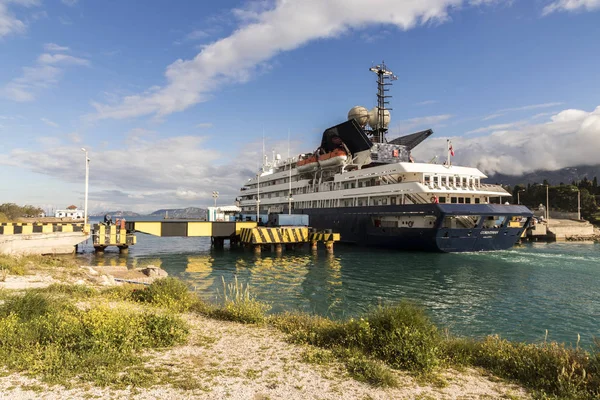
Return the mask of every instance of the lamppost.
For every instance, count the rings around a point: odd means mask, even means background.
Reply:
[[[217,205],[217,200],[219,196],[219,192],[217,191],[213,191],[212,194],[212,196],[214,200],[214,206],[216,209]]]
[[[88,221],[88,199],[89,177],[89,162],[90,160],[88,156],[88,152],[85,148],[81,148],[81,149],[85,154],[85,184],[84,207],[84,226],[87,225]]]
[[[544,185],[546,186],[546,220],[549,220],[549,186],[548,184]]]
[[[581,193],[579,189],[577,187],[578,199],[578,206],[577,208],[578,220],[581,220]]]
[[[517,193],[517,203],[518,205],[522,204],[520,202],[520,194],[521,192],[525,192],[525,189],[521,190],[518,190]]]

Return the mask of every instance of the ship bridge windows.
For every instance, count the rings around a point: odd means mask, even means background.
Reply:
[[[426,185],[430,185],[431,183],[431,176],[429,175],[424,175],[424,184]]]
[[[503,227],[506,222],[508,217],[506,216],[488,216],[484,219],[482,228],[485,229],[497,229]]]
[[[442,228],[453,229],[472,229],[477,227],[482,217],[481,215],[452,215],[450,216],[446,216],[443,221]]]
[[[448,177],[444,176],[442,176],[441,179],[441,186],[446,187],[448,186]]]

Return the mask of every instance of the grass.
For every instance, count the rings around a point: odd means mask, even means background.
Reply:
[[[232,283],[227,284],[222,277],[223,288],[222,293],[219,293],[218,300],[218,306],[211,306],[204,304],[196,304],[196,309],[209,316],[218,319],[238,322],[248,324],[263,324],[266,320],[266,312],[270,310],[270,306],[259,301],[250,294],[249,286],[242,283],[238,283],[237,276]]]
[[[44,383],[70,385],[75,381],[90,381],[101,386],[111,385],[119,387],[149,385],[156,381],[151,370],[143,368],[143,358],[139,353],[145,349],[169,347],[184,341],[188,334],[188,328],[180,317],[169,314],[136,310],[125,305],[111,307],[100,305],[84,310],[77,308],[72,301],[45,293],[28,292],[7,299],[0,307],[0,365],[12,371],[41,377]]]
[[[78,285],[55,284],[43,289],[34,289],[17,296],[0,293],[4,303],[0,304],[0,365],[11,371],[20,371],[43,377],[46,382],[68,384],[74,380],[90,381],[100,385],[147,385],[157,381],[157,374],[143,367],[143,350],[171,346],[186,340],[189,331],[177,313],[194,312],[212,318],[249,324],[266,324],[285,332],[291,342],[307,345],[300,357],[307,363],[325,365],[334,361],[341,362],[352,377],[375,386],[392,387],[399,385],[393,369],[410,372],[420,378],[434,377],[441,368],[477,367],[531,389],[537,398],[586,399],[600,399],[600,341],[591,351],[547,341],[536,344],[512,342],[493,336],[480,340],[457,338],[441,333],[422,308],[408,302],[378,307],[360,318],[337,321],[313,315],[292,313],[266,315],[270,307],[251,295],[249,287],[235,280],[228,284],[223,280],[223,287],[215,304],[204,302],[188,290],[185,284],[173,278],[157,280],[145,289],[130,285],[101,289],[96,289]],[[0,264],[12,269],[27,268],[32,259],[0,258]],[[98,303],[94,299],[117,301],[116,306],[97,305],[85,310],[75,307],[75,301]],[[60,260],[52,259],[44,265],[59,265]],[[132,302],[145,306],[141,312]]]
[[[72,269],[76,267],[75,259],[69,256],[61,257],[54,256],[26,255],[16,257],[8,255],[0,254],[0,272],[5,274],[24,275],[33,270],[37,271],[42,270],[55,270],[59,268],[63,268]]]

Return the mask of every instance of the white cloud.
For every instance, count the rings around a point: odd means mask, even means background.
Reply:
[[[192,41],[199,40],[207,38],[210,34],[207,31],[198,29],[193,31],[186,35],[186,39]]]
[[[31,7],[39,4],[38,0],[0,0],[0,38],[15,33],[23,33],[27,27],[26,23],[16,17],[9,9],[9,5],[12,4],[25,7]]]
[[[535,124],[531,122],[517,125],[507,129],[493,130],[491,134],[474,138],[458,137],[451,138],[456,155],[454,163],[460,165],[476,166],[489,174],[497,172],[516,175],[537,170],[550,170],[579,165],[598,165],[598,149],[600,149],[600,106],[590,112],[579,110],[564,110],[552,116],[547,122]],[[445,152],[446,138],[431,138],[416,148],[413,152],[415,156],[423,160],[429,160],[434,155],[442,156]]]
[[[485,127],[483,127],[466,132],[465,135],[470,135],[479,133],[503,131],[511,129],[520,126],[524,125],[528,122],[524,120],[522,121],[518,121],[509,123],[492,125]]]
[[[504,113],[518,111],[525,111],[537,109],[549,108],[562,105],[565,103],[559,102],[550,102],[548,103],[536,104],[523,106],[519,107],[502,109],[497,111],[499,113]]]
[[[390,133],[393,135],[395,134],[410,133],[414,130],[418,128],[429,128],[433,126],[438,125],[442,122],[448,120],[454,116],[450,114],[444,114],[442,115],[438,115],[419,117],[401,121],[395,127],[390,129]]]
[[[49,52],[64,52],[69,51],[69,47],[61,46],[57,44],[53,43],[48,43],[44,44],[44,49]]]
[[[62,3],[66,5],[71,7],[75,6],[78,2],[78,0],[61,0]]]
[[[580,11],[592,11],[600,9],[600,0],[558,0],[544,7],[542,14],[547,15],[559,11],[565,11],[569,12]]]
[[[56,54],[44,53],[39,56],[35,65],[31,67],[23,67],[23,72],[22,76],[14,79],[0,89],[0,96],[19,102],[26,102],[34,100],[38,91],[49,87],[56,84],[62,75],[65,67],[72,66],[86,66],[90,65],[88,60],[64,54]]]
[[[59,124],[44,117],[40,119],[43,122],[47,125],[52,127],[57,128],[59,127]]]
[[[419,102],[414,105],[421,106],[430,105],[438,103],[438,101],[436,100],[427,100],[425,101]]]
[[[482,121],[485,121],[498,118],[504,115],[503,113],[495,113],[486,116],[482,118]]]
[[[43,53],[38,58],[38,63],[48,65],[58,64],[67,65],[80,65],[87,66],[90,64],[88,60],[64,54],[55,54]]]
[[[290,51],[317,39],[335,38],[351,29],[360,29],[375,25],[387,25],[406,30],[428,23],[447,21],[452,10],[467,5],[482,5],[482,0],[424,0],[418,1],[374,0],[370,1],[358,0],[291,0],[272,2],[252,2],[250,8],[235,11],[234,15],[242,20],[242,25],[229,36],[207,45],[191,60],[178,60],[167,67],[165,74],[167,84],[161,87],[152,88],[140,94],[124,97],[118,105],[92,103],[96,111],[95,118],[110,118],[121,119],[151,114],[164,115],[184,110],[193,105],[206,100],[209,93],[225,82],[244,82],[251,78],[256,69],[281,52]]]
[[[209,122],[205,123],[200,123],[195,126],[198,128],[205,129],[214,127],[213,126],[213,123]]]
[[[165,207],[207,206],[213,203],[212,190],[220,191],[219,204],[231,204],[239,192],[239,188],[257,171],[262,142],[244,143],[222,152],[206,147],[206,138],[194,136],[179,136],[155,140],[128,140],[116,149],[97,149],[84,143],[70,145],[44,138],[41,143],[48,146],[42,150],[17,149],[5,154],[0,153],[0,164],[23,168],[70,183],[83,183],[82,153],[78,150],[82,146],[89,150],[90,164],[90,207],[95,210],[110,209],[154,210]],[[287,158],[288,140],[275,142],[268,140],[268,149],[276,148]],[[299,150],[306,150],[304,143],[291,141],[292,155],[299,154]],[[307,135],[294,135],[294,137],[304,137]]]

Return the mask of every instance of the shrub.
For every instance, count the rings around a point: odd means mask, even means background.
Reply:
[[[334,322],[318,317],[309,317],[305,315],[289,315],[273,319],[273,323],[285,332],[290,333],[293,340],[327,348],[333,348],[340,347],[348,349],[352,348],[359,349],[366,354],[380,359],[393,367],[418,372],[430,371],[439,364],[439,345],[441,341],[437,328],[429,319],[421,308],[407,302],[402,302],[395,306],[379,307],[363,318],[350,320],[345,322]]]
[[[254,323],[252,324],[263,323],[266,319],[266,313],[270,308],[270,306],[257,300],[250,295],[249,286],[238,282],[237,276],[231,284],[226,284],[224,278],[222,278],[223,286],[223,292],[219,297],[222,307],[211,310],[209,315],[216,318],[226,320],[244,323]]]
[[[142,289],[136,289],[131,292],[131,298],[136,301],[153,304],[154,305],[171,309],[177,311],[187,311],[195,300],[193,294],[189,292],[187,285],[183,282],[175,278],[168,277],[168,278],[159,279],[155,281],[150,285]]]

